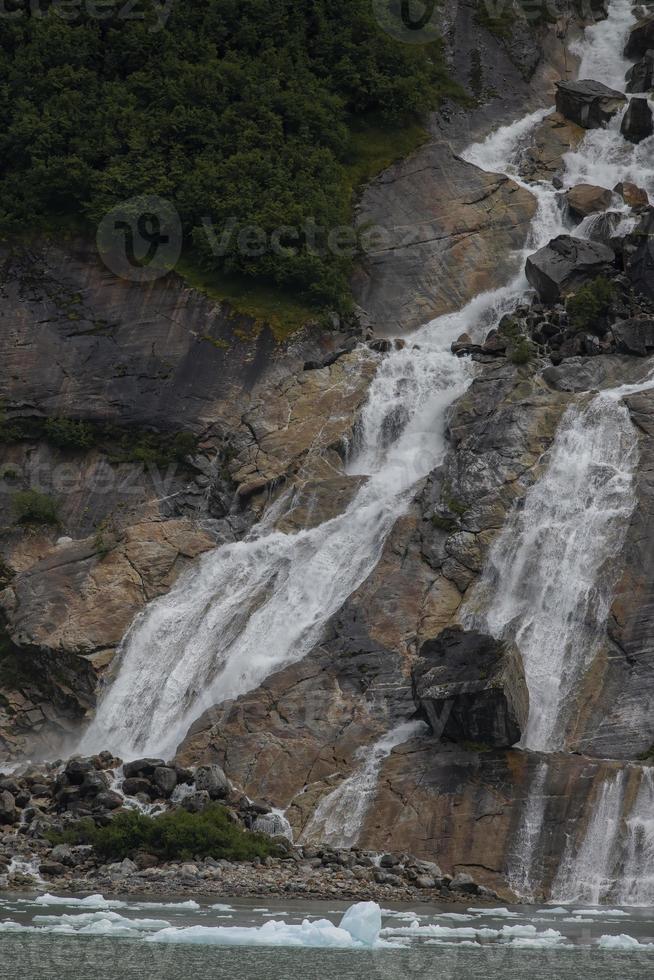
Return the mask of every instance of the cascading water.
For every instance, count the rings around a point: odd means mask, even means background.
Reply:
[[[626,838],[622,869],[614,897],[621,905],[634,906],[654,905],[654,768],[647,768],[643,770],[639,791],[630,813],[625,822]]]
[[[423,721],[405,722],[389,732],[370,747],[364,750],[362,764],[333,791],[322,800],[302,835],[302,840],[309,841],[315,838],[340,848],[351,848],[358,841],[366,814],[374,799],[381,765],[395,747],[428,729]]]
[[[559,427],[546,473],[527,495],[523,507],[512,515],[492,548],[484,574],[467,603],[462,622],[498,636],[513,635],[522,654],[530,697],[529,721],[523,736],[524,747],[545,752],[563,749],[569,709],[580,680],[595,653],[606,623],[614,578],[608,559],[620,551],[634,504],[633,475],[638,458],[637,437],[625,405],[609,393],[601,393],[587,405],[571,405]]]
[[[554,193],[537,187],[538,207],[524,252],[516,255],[516,276],[507,286],[478,295],[463,310],[436,319],[412,335],[413,344],[386,357],[374,378],[361,419],[359,442],[348,472],[369,477],[343,515],[314,528],[291,535],[274,530],[266,521],[246,540],[208,553],[178,581],[169,594],[151,603],[132,625],[121,646],[119,673],[99,705],[97,714],[78,747],[84,753],[109,747],[124,758],[146,753],[171,754],[194,720],[213,705],[254,688],[274,671],[303,657],[318,641],[325,623],[374,568],[389,532],[410,501],[414,485],[437,465],[446,452],[445,421],[448,408],[466,389],[474,375],[474,365],[451,356],[451,343],[464,331],[481,337],[505,313],[513,309],[529,288],[523,271],[525,258],[563,228]],[[468,153],[494,169],[511,170],[527,128],[538,123],[541,113],[501,130],[501,146],[497,135]]]
[[[516,834],[514,846],[510,858],[509,883],[516,894],[526,898],[534,899],[535,883],[534,865],[538,851],[538,846],[543,826],[547,800],[546,791],[546,784],[549,772],[548,761],[542,761],[538,766],[531,781],[527,803],[523,811],[520,825]]]

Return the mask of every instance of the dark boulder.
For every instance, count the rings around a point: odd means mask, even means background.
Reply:
[[[107,791],[99,794],[94,801],[96,808],[109,811],[115,810],[123,806],[124,801],[122,796],[118,793],[114,791]]]
[[[614,271],[613,266],[616,254],[608,246],[595,242],[586,241],[562,234],[528,258],[525,271],[528,281],[537,292],[541,302],[556,303],[595,277],[609,275]]]
[[[161,759],[145,758],[143,759],[135,760],[124,764],[123,771],[125,778],[138,777],[151,777],[157,768],[166,766],[165,761]]]
[[[195,776],[195,782],[196,788],[199,792],[206,791],[212,800],[226,798],[230,791],[230,783],[221,767],[217,765],[198,766]]]
[[[633,97],[630,102],[621,124],[621,132],[625,139],[636,144],[651,136],[654,132],[654,118],[647,99],[643,97]]]
[[[210,806],[211,802],[211,798],[209,794],[205,789],[194,793],[184,798],[182,802],[182,807],[186,810],[192,813],[200,812]]]
[[[641,59],[628,71],[626,76],[627,82],[627,92],[632,93],[648,93],[654,90],[654,50],[648,50]]]
[[[150,798],[155,795],[155,791],[150,781],[141,777],[131,777],[124,780],[122,787],[123,793],[128,796],[135,796],[142,793]]]
[[[420,651],[420,658],[413,671],[413,693],[417,708],[430,725],[435,735],[455,740],[481,743],[497,747],[509,747],[518,742],[528,720],[529,698],[521,657],[516,645],[473,631],[466,631],[460,628],[447,628],[436,639],[425,642]]]
[[[608,211],[596,216],[588,229],[588,236],[591,241],[601,243],[611,248],[615,248],[615,233],[622,220],[622,214],[614,211]]]
[[[650,49],[654,49],[654,14],[651,14],[638,22],[632,29],[624,50],[625,57],[631,59],[636,59],[641,58],[647,54]]]
[[[627,98],[621,93],[593,80],[582,80],[574,82],[562,81],[557,83],[556,106],[558,113],[585,129],[600,128],[606,126],[611,119],[625,104]]]
[[[175,769],[171,767],[157,767],[153,774],[152,781],[161,795],[166,798],[170,797],[177,785],[178,779],[177,773]]]
[[[633,245],[633,251],[627,264],[627,273],[630,281],[635,290],[643,295],[654,299],[654,210],[650,209],[642,217],[637,227],[628,240]]]
[[[70,785],[82,785],[87,774],[96,770],[95,762],[93,758],[84,758],[76,757],[69,760],[65,768],[64,773]]]
[[[84,781],[81,785],[80,790],[81,794],[86,797],[93,797],[109,789],[110,783],[110,778],[105,772],[94,770],[85,775]]]
[[[614,323],[611,328],[616,344],[617,350],[621,353],[644,357],[654,351],[654,318],[633,318]]]
[[[18,821],[18,813],[14,796],[7,790],[0,790],[0,825],[12,825]]]

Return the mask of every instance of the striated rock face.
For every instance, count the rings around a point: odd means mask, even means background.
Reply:
[[[563,167],[563,156],[571,150],[575,150],[585,136],[585,129],[566,118],[559,111],[548,115],[535,130],[530,145],[525,150],[520,161],[519,170],[522,177],[529,181],[550,180],[558,176]]]
[[[448,144],[434,142],[403,163],[397,163],[364,191],[358,220],[381,228],[379,247],[371,247],[365,256],[355,284],[357,300],[373,319],[378,331],[392,333],[414,329],[438,315],[457,309],[478,293],[515,272],[512,252],[522,247],[537,204],[531,194],[504,176],[489,174],[454,156]]]
[[[421,714],[428,721],[434,735],[441,738],[485,744],[498,748],[510,747],[519,741],[528,719],[529,697],[521,657],[516,646],[473,631],[465,631],[460,628],[450,628],[425,643],[420,650],[420,658],[412,670],[414,698]]]
[[[582,80],[573,82],[557,82],[556,110],[567,119],[586,129],[600,128],[606,125],[627,101],[623,94],[606,86],[601,82],[590,80]]]
[[[556,303],[566,296],[574,292],[588,281],[611,272],[615,254],[610,248],[600,243],[588,242],[565,235],[560,235],[527,259],[526,270],[527,278],[543,302]]]
[[[621,353],[644,357],[654,350],[654,320],[644,318],[620,321],[612,326],[612,332],[617,344],[617,348]]]

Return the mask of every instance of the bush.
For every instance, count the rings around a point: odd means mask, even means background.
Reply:
[[[601,336],[606,330],[605,318],[615,297],[615,286],[604,277],[599,277],[579,289],[575,295],[568,298],[566,302],[566,308],[570,318],[571,327],[584,333],[590,331]]]
[[[278,854],[278,849],[272,840],[264,835],[250,833],[233,824],[225,807],[214,805],[199,813],[190,813],[182,809],[171,810],[157,817],[149,817],[134,811],[126,811],[118,814],[106,826],[96,827],[91,819],[82,820],[62,834],[51,834],[51,843],[91,844],[100,858],[109,861],[118,861],[144,851],[165,860],[187,860],[209,857],[234,861],[246,861]]]
[[[509,351],[509,358],[512,363],[516,365],[523,365],[528,363],[531,359],[533,355],[533,345],[527,338],[523,336],[510,346]]]
[[[54,526],[59,525],[58,506],[55,500],[49,496],[34,490],[18,491],[12,497],[12,508],[17,523],[26,524],[45,524]]]
[[[94,444],[95,440],[93,427],[87,422],[62,418],[50,418],[45,421],[44,428],[44,434],[47,441],[60,448],[83,449],[88,449]]]

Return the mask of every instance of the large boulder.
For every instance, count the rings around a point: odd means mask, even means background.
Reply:
[[[152,777],[156,769],[165,767],[165,761],[161,759],[149,758],[144,758],[124,763],[123,772],[126,779],[134,777]]]
[[[420,650],[420,658],[413,671],[413,685],[414,699],[422,716],[426,719],[435,735],[458,741],[469,741],[499,747],[509,747],[519,741],[528,719],[529,697],[521,656],[515,644],[497,640],[484,634],[455,627],[446,629],[434,639],[426,642]]]
[[[555,303],[572,293],[589,281],[599,276],[606,276],[612,272],[615,253],[611,248],[600,243],[581,240],[562,234],[528,258],[525,269],[527,278],[542,302]]]
[[[633,59],[642,58],[650,49],[654,49],[654,13],[639,21],[632,29],[624,50],[624,54],[626,58]]]
[[[637,292],[654,299],[654,210],[650,209],[642,217],[637,228],[629,239],[636,247],[627,264],[627,273],[634,288]]]
[[[611,119],[624,105],[627,100],[624,94],[593,80],[582,80],[574,82],[557,81],[556,108],[560,114],[585,129],[600,128],[606,126]]]
[[[198,792],[207,792],[212,800],[226,798],[230,791],[230,784],[223,770],[220,766],[213,764],[214,765],[201,766],[197,768],[195,776],[195,784]]]
[[[630,102],[621,124],[621,134],[629,141],[636,144],[651,136],[654,132],[654,118],[647,99],[643,97],[633,97]]]
[[[650,93],[654,88],[654,50],[648,50],[644,55],[626,74],[627,84],[626,90],[630,93]]]
[[[644,189],[631,182],[624,181],[618,183],[614,188],[614,192],[620,196],[627,205],[637,212],[646,209],[649,205],[649,199],[648,192]]]
[[[15,798],[13,794],[7,790],[0,790],[0,826],[5,825],[13,825],[18,819],[18,813]]]
[[[579,184],[569,190],[566,194],[566,201],[570,210],[575,217],[582,219],[592,214],[604,211],[610,206],[612,199],[612,193],[609,189],[589,184]]]
[[[521,156],[519,166],[520,175],[526,180],[551,180],[563,171],[563,158],[569,151],[577,148],[586,135],[585,130],[556,111],[547,115],[531,134],[530,143]]]
[[[611,328],[616,344],[617,350],[621,353],[644,357],[654,351],[654,318],[632,318],[614,323]]]

